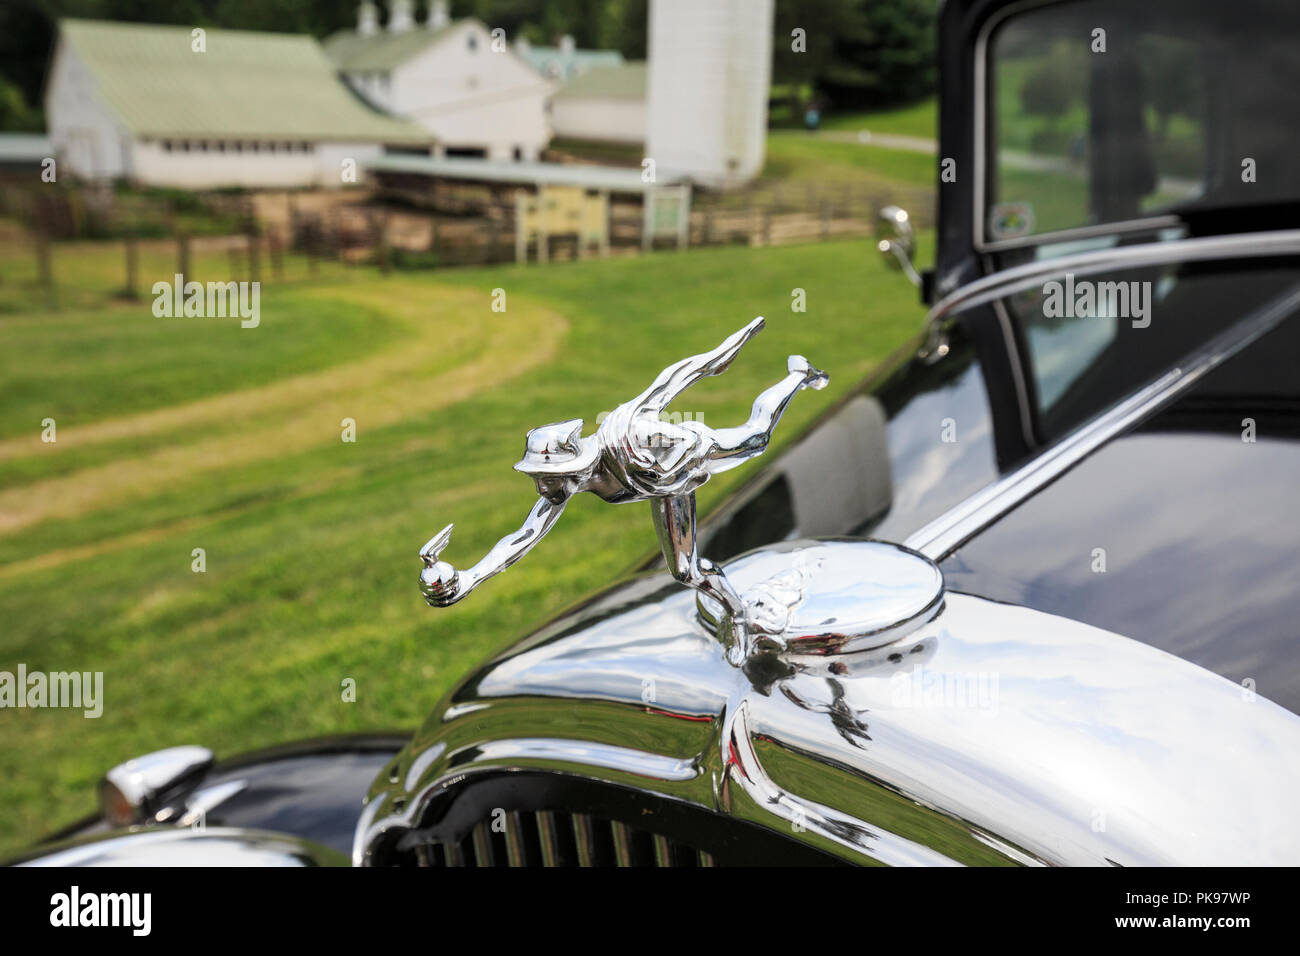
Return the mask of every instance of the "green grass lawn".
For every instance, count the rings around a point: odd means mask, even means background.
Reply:
[[[772,131],[768,137],[764,177],[788,181],[832,184],[859,183],[887,185],[902,184],[933,189],[938,177],[936,157],[921,152],[886,148],[852,142],[829,141],[801,131]]]
[[[912,105],[870,113],[847,112],[843,113],[831,112],[822,117],[821,128],[826,130],[851,131],[868,130],[873,133],[913,136],[918,138],[937,139],[938,135],[937,101],[933,96]]]
[[[538,551],[459,606],[438,613],[425,607],[417,590],[417,548],[446,522],[457,522],[447,559],[465,566],[521,521],[534,496],[530,481],[512,471],[528,427],[577,415],[589,422],[639,390],[669,362],[713,345],[758,313],[769,323],[727,374],[687,392],[678,408],[719,424],[742,420],[756,392],[785,374],[785,355],[800,351],[833,374],[827,391],[800,394],[777,434],[783,443],[921,325],[914,290],[881,264],[868,241],[758,249],[732,247],[568,264],[395,274],[337,267],[315,281],[264,282],[259,329],[240,329],[236,320],[154,318],[148,297],[132,304],[112,297],[121,273],[121,246],[86,244],[55,249],[60,307],[47,308],[27,249],[0,249],[0,616],[0,671],[103,671],[105,704],[98,720],[65,710],[0,710],[0,852],[11,852],[93,808],[95,781],[107,767],[134,754],[181,743],[204,743],[223,755],[296,737],[413,726],[467,669],[654,550],[647,507],[577,500]],[[165,248],[149,249],[140,269],[143,289],[172,270]],[[705,509],[758,465],[722,475],[701,492]],[[195,259],[194,278],[225,279],[225,256]],[[41,420],[57,420],[57,443],[40,442]],[[795,287],[807,290],[807,313],[790,312]],[[343,418],[356,420],[357,442],[341,441]],[[356,680],[356,703],[341,700],[343,679]],[[191,571],[194,548],[206,551],[206,573]],[[507,310],[491,311],[493,289],[505,289]]]

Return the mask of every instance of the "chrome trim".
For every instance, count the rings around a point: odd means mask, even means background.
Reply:
[[[1069,470],[1093,452],[1169,404],[1213,370],[1278,325],[1300,305],[1300,285],[1252,313],[1210,340],[1182,366],[1177,366],[1074,431],[1017,470],[1003,476],[909,536],[903,544],[935,561],[941,561],[968,539]]]
[[[943,600],[943,578],[940,569],[929,559],[900,545],[881,541],[827,538],[816,541],[783,542],[750,552],[725,565],[723,571],[744,595],[747,621],[760,623],[764,633],[782,635],[780,648],[771,648],[782,656],[812,666],[805,658],[843,657],[891,643],[937,615]],[[697,606],[704,629],[715,636],[736,626],[722,606],[697,593]],[[729,647],[737,640],[722,639]]]
[[[633,865],[632,859],[630,834],[627,825],[619,821],[611,821],[610,824],[613,840],[615,860],[618,867],[629,867]]]
[[[956,866],[955,861],[921,844],[861,821],[835,809],[788,792],[779,786],[768,776],[755,752],[753,734],[747,719],[749,703],[743,698],[734,708],[723,733],[723,749],[726,754],[722,787],[724,808],[736,812],[732,804],[740,791],[751,803],[749,813],[738,812],[740,816],[757,817],[772,826],[771,815],[787,821],[793,834],[809,831],[882,864],[893,866]]]
[[[900,640],[830,672],[797,666],[761,674],[735,668],[696,618],[693,595],[668,583],[648,588],[642,578],[559,620],[472,675],[434,712],[372,789],[355,834],[354,862],[371,864],[381,836],[386,844],[420,823],[433,803],[476,776],[536,770],[625,786],[761,825],[854,863],[916,863],[1145,865],[1300,863],[1300,824],[1292,805],[1300,784],[1300,717],[1206,670],[1138,642],[1060,617],[950,592],[939,615]],[[520,746],[541,725],[566,747]],[[979,678],[988,692],[956,700],[962,678]],[[446,720],[448,710],[469,702],[483,704],[469,716]],[[663,770],[686,766],[697,772],[669,779]],[[930,677],[938,677],[939,700],[929,699]],[[574,813],[600,813],[600,807],[573,806]]]
[[[128,832],[116,831],[45,847],[31,853],[16,865],[39,867],[268,867],[347,866],[347,858],[337,851],[285,834],[221,827],[201,829],[152,827]]]
[[[521,528],[498,541],[478,563],[461,571],[439,556],[449,545],[454,525],[448,524],[418,552],[424,566],[418,582],[429,605],[443,608],[459,602],[483,582],[505,570],[526,555],[553,528],[571,497],[587,491],[611,503],[649,500],[652,518],[669,573],[679,582],[721,603],[738,626],[725,632],[731,662],[739,667],[748,657],[758,634],[780,642],[782,634],[764,632],[761,622],[747,619],[745,602],[717,567],[697,550],[696,490],[716,474],[733,468],[767,451],[773,431],[793,397],[804,389],[823,390],[830,377],[799,355],[788,355],[786,376],[756,396],[748,419],[738,426],[715,429],[693,420],[679,425],[662,419],[663,411],[686,389],[705,378],[725,372],[748,341],[766,326],[760,315],[710,351],[690,356],[663,369],[648,388],[605,415],[592,435],[582,437],[583,420],[572,419],[529,430],[524,455],[514,468],[535,481],[538,498]]]
[[[1097,250],[1029,262],[997,272],[966,284],[943,298],[930,309],[925,321],[925,340],[920,353],[924,357],[946,354],[947,347],[943,339],[943,325],[954,312],[998,300],[1034,287],[1051,277],[1067,274],[1088,275],[1112,269],[1125,269],[1185,262],[1300,254],[1300,229],[1171,240]]]
[[[556,867],[559,863],[559,856],[557,846],[559,838],[553,811],[538,810],[536,814],[536,820],[543,867]]]
[[[196,791],[185,799],[185,812],[175,824],[182,827],[205,826],[206,817],[209,812],[248,788],[248,780],[238,779],[202,788]]]
[[[110,769],[101,782],[100,797],[101,811],[106,821],[118,826],[143,821],[159,808],[152,805],[158,797],[187,777],[198,778],[215,760],[212,750],[199,746],[178,746],[149,753],[128,760]],[[131,815],[130,819],[124,819],[109,805],[115,796],[120,796]]]
[[[573,822],[578,863],[579,867],[593,867],[595,858],[592,848],[593,844],[592,821],[589,815],[575,812],[571,817]]]
[[[1033,430],[1033,411],[1024,372],[1024,365],[1011,318],[1003,300],[999,299],[992,304],[993,310],[998,319],[1009,358],[1013,383],[1020,413],[1020,431],[1028,447],[1034,447],[1038,442]]]
[[[1156,231],[1183,226],[1185,221],[1174,213],[1140,219],[1093,225],[1033,234],[1026,237],[986,242],[975,247],[978,253],[987,254],[1025,249],[1033,249],[1044,246],[1110,236],[1119,236]]]
[[[889,205],[880,209],[876,221],[877,250],[884,258],[887,265],[903,272],[914,286],[921,286],[922,278],[913,264],[915,252],[915,234],[907,210],[895,205]]]

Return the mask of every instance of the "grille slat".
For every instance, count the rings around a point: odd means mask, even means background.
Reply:
[[[713,865],[712,856],[668,837],[629,826],[621,821],[558,810],[510,811],[505,817],[503,833],[489,822],[476,823],[459,841],[444,841],[426,835],[422,840],[406,844],[417,865],[432,867],[528,867],[532,866],[551,867],[672,867]]]
[[[674,867],[672,847],[666,837],[658,834],[653,834],[652,837],[654,856],[654,862],[656,867]]]
[[[594,837],[591,818],[585,814],[572,814],[571,819],[577,852],[578,866],[583,867],[591,867],[595,865],[594,842]]]
[[[472,830],[472,842],[474,857],[474,865],[478,867],[493,867],[495,863],[495,855],[489,825],[485,823],[479,823]]]
[[[562,865],[558,844],[559,840],[553,812],[547,811],[539,811],[535,814],[541,853],[541,865],[545,867],[556,867]]]
[[[449,843],[444,846],[445,858],[445,865],[448,867],[463,867],[465,862],[461,844],[455,843]]]
[[[631,843],[631,837],[628,827],[619,821],[611,821],[610,827],[613,843],[616,865],[620,867],[629,867],[634,865]]]
[[[508,815],[506,827],[507,866],[512,867],[523,867],[528,865],[523,840],[523,814],[519,811],[513,811]]]

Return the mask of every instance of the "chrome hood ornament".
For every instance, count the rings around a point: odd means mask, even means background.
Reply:
[[[697,552],[695,491],[714,474],[734,467],[766,451],[774,428],[794,394],[805,388],[823,389],[829,376],[798,355],[788,357],[786,376],[758,396],[745,424],[715,430],[698,421],[664,422],[659,415],[682,392],[706,376],[724,373],[746,342],[765,326],[760,316],[710,351],[684,359],[662,371],[646,390],[610,413],[591,436],[582,437],[583,420],[574,419],[533,429],[528,434],[523,459],[513,467],[534,480],[540,497],[520,529],[501,539],[475,566],[461,570],[440,559],[455,526],[449,524],[422,548],[421,590],[430,606],[444,607],[458,602],[486,580],[521,559],[552,528],[572,496],[587,490],[610,502],[648,500],[670,574],[723,608],[740,632],[766,633],[766,615],[750,615],[745,602],[720,569]],[[732,642],[733,661],[743,660],[750,650],[747,640]]]

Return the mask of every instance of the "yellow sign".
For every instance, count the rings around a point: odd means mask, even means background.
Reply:
[[[541,187],[536,195],[521,192],[516,195],[516,242],[518,250],[525,250],[528,242],[538,242],[538,259],[544,262],[547,257],[546,244],[550,237],[558,235],[578,235],[580,250],[591,243],[605,249],[608,242],[609,203],[607,194],[590,192],[582,187],[562,186]],[[526,253],[522,252],[517,258],[523,259]]]

